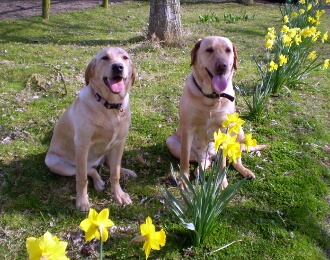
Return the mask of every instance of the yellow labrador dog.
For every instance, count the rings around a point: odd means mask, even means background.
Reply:
[[[216,36],[209,36],[197,41],[191,52],[191,62],[192,70],[187,78],[184,90],[180,102],[179,113],[180,123],[175,133],[167,139],[167,145],[171,153],[176,157],[180,159],[180,169],[189,179],[189,162],[197,162],[198,158],[205,164],[204,167],[208,168],[215,156],[214,144],[213,140],[214,136],[214,132],[220,130],[225,131],[222,126],[223,121],[227,119],[227,114],[235,113],[235,105],[234,101],[235,95],[232,82],[234,71],[237,70],[237,55],[235,45],[227,38]],[[233,165],[243,176],[249,179],[255,178],[253,172],[242,165],[241,159],[238,159]],[[244,138],[244,134],[241,128],[237,140],[241,143]],[[228,184],[227,180],[225,177],[221,188],[225,188]],[[261,145],[253,149],[260,150],[266,147]],[[225,159],[222,166],[225,167]]]
[[[136,72],[130,57],[126,51],[117,47],[102,49],[88,64],[85,74],[86,86],[82,88],[77,98],[70,107],[61,117],[54,130],[49,150],[44,161],[52,172],[64,176],[76,176],[76,207],[83,211],[89,210],[90,206],[87,191],[87,175],[93,179],[95,190],[104,190],[104,183],[95,168],[104,161],[110,169],[110,177],[111,191],[116,202],[124,205],[132,203],[129,195],[122,190],[119,182],[121,173],[136,176],[133,171],[121,167],[121,163],[125,142],[131,122],[131,114],[129,100],[129,89],[133,84],[136,76]]]

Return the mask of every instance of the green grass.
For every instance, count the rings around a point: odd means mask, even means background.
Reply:
[[[117,228],[111,231],[110,239],[104,244],[104,252],[107,259],[145,259],[140,245],[128,245],[129,241],[139,233],[139,226],[149,214],[158,228],[163,227],[167,234],[167,245],[160,251],[153,251],[149,259],[326,259],[330,256],[329,215],[330,154],[328,148],[330,139],[329,100],[330,71],[314,71],[306,80],[306,84],[287,93],[271,98],[267,108],[267,113],[258,124],[248,120],[244,126],[246,132],[252,130],[259,143],[268,144],[270,148],[262,152],[260,156],[243,154],[243,163],[255,172],[256,179],[245,184],[222,214],[224,219],[200,248],[191,248],[191,241],[187,232],[164,204],[163,187],[174,188],[169,181],[171,163],[177,169],[178,161],[172,157],[165,144],[166,138],[172,134],[178,123],[177,113],[179,98],[182,92],[185,78],[189,71],[190,51],[196,39],[208,35],[221,35],[229,38],[238,46],[239,68],[235,76],[235,84],[252,85],[258,78],[257,70],[251,55],[261,57],[267,26],[280,27],[280,14],[278,6],[269,4],[258,4],[254,6],[244,6],[233,3],[220,3],[181,2],[181,15],[186,45],[180,47],[152,44],[145,39],[149,10],[149,3],[133,1],[113,4],[108,10],[99,8],[62,14],[51,15],[50,21],[44,21],[39,17],[17,20],[0,20],[0,182],[0,259],[26,259],[25,239],[30,236],[38,237],[48,231],[69,242],[67,255],[72,259],[83,259],[88,251],[92,254],[89,259],[94,259],[97,251],[82,241],[78,225],[85,216],[75,210],[75,179],[53,175],[44,164],[44,158],[48,148],[53,128],[59,117],[75,98],[77,93],[84,83],[84,71],[88,63],[97,52],[107,46],[121,46],[132,54],[139,77],[131,91],[132,124],[126,146],[123,162],[123,166],[133,169],[140,177],[122,181],[122,186],[132,197],[134,204],[123,208],[116,205],[112,200],[109,187],[103,192],[97,192],[90,187],[89,194],[93,208],[99,210],[105,207],[110,207],[110,216]],[[224,13],[240,14],[245,12],[255,19],[230,23],[199,23],[199,15],[214,13],[221,18]],[[237,110],[243,117],[248,113],[242,97],[237,96]],[[228,175],[229,183],[236,183],[242,177],[231,168]],[[323,57],[330,57],[329,40],[319,51]],[[208,255],[209,252],[234,241],[238,241],[223,250]],[[325,16],[320,27],[325,31],[330,18]],[[65,85],[60,81],[59,70],[64,77],[68,94],[64,95]],[[102,171],[103,179],[107,179],[107,173]],[[30,86],[25,85],[30,78],[32,82]]]

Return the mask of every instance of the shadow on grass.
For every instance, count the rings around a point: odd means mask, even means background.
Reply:
[[[67,178],[63,178],[54,174],[49,171],[44,163],[45,154],[38,154],[34,155],[29,155],[22,159],[17,159],[8,164],[4,165],[3,163],[0,165],[2,173],[1,177],[2,181],[1,212],[11,212],[15,211],[19,212],[23,212],[27,211],[31,214],[36,214],[40,212],[50,213],[56,215],[60,212],[70,214],[74,208],[74,203],[75,189],[74,178],[69,182]]]
[[[45,21],[40,17],[35,17],[27,19],[17,20],[13,21],[9,20],[3,22],[0,31],[0,42],[6,43],[15,42],[13,43],[36,44],[46,44],[69,45],[90,46],[94,46],[108,44],[112,45],[123,44],[130,44],[139,42],[145,40],[145,36],[141,35],[126,38],[122,37],[114,39],[101,39],[109,37],[106,29],[97,27],[94,23],[86,23],[82,21],[81,14],[77,14],[73,13],[70,22],[66,20],[64,21],[60,18],[49,21]],[[123,33],[126,33],[126,29],[123,29]],[[96,35],[100,35],[104,37],[94,36]]]
[[[63,177],[52,173],[44,163],[45,153],[29,155],[23,158],[18,158],[6,164],[0,161],[0,167],[1,173],[0,177],[1,185],[0,212],[28,212],[33,215],[42,212],[54,215],[61,214],[70,214],[76,211],[75,206],[75,177]],[[164,169],[170,170],[170,163],[168,160],[160,165],[158,158],[163,156],[164,145],[160,144],[135,150],[124,151],[122,166],[135,171],[139,177],[135,178],[122,178],[121,182],[122,188],[130,194],[135,203],[140,203],[141,198],[155,196],[154,186],[164,184]],[[107,183],[105,190],[100,192],[94,191],[92,180],[90,180],[89,185],[88,192],[91,198],[97,201],[107,201],[115,205],[110,192],[110,184]],[[108,182],[110,176],[108,170],[100,170],[103,181]],[[45,138],[41,143],[48,146],[53,131],[45,134]],[[136,159],[138,154],[145,155],[148,166]],[[162,193],[161,195],[156,197],[162,197]]]

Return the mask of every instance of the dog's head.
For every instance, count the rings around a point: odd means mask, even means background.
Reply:
[[[197,41],[194,47],[191,52],[191,66],[193,66],[195,73],[198,73],[201,78],[210,77],[214,91],[221,92],[225,90],[227,86],[227,81],[231,79],[234,70],[237,70],[237,54],[235,45],[227,38],[218,36],[209,36],[204,38]]]
[[[131,87],[134,83],[136,75],[136,71],[130,58],[130,57],[126,51],[118,47],[112,47],[110,48],[106,48],[100,51],[89,63],[85,72],[85,79],[86,85],[90,85],[100,91],[99,87],[102,89],[107,88],[111,93],[118,94],[125,92],[127,92],[129,87]]]

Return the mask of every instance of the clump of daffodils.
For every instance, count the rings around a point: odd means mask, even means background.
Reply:
[[[267,34],[265,36],[266,63],[256,62],[261,75],[261,80],[254,92],[252,103],[246,97],[245,100],[253,117],[257,118],[265,111],[265,107],[270,94],[280,92],[284,89],[288,89],[302,83],[302,81],[309,73],[317,68],[326,69],[329,67],[330,63],[328,58],[321,60],[318,52],[312,48],[328,41],[329,35],[329,31],[321,32],[318,27],[321,23],[321,16],[325,13],[324,4],[330,3],[330,0],[320,1],[316,0],[300,0],[296,5],[289,3],[281,6],[282,20],[282,27],[278,29],[272,27],[268,28]]]
[[[321,69],[327,69],[329,66],[329,59],[318,62],[319,54],[312,48],[317,44],[325,43],[328,39],[328,31],[322,33],[318,28],[321,22],[321,17],[325,12],[323,2],[316,0],[300,0],[298,5],[286,4],[281,8],[283,25],[281,29],[276,31],[274,27],[268,29],[265,39],[265,47],[267,51],[268,61],[267,71],[268,75],[266,77],[272,85],[270,89],[272,93],[277,93],[281,91],[284,86],[289,87],[301,83],[301,79],[317,67],[321,67]],[[330,3],[330,0],[326,0],[325,3]]]
[[[208,236],[215,230],[221,219],[220,214],[246,180],[245,178],[227,187],[223,190],[221,185],[228,169],[227,167],[222,168],[223,158],[227,157],[230,162],[236,162],[241,156],[240,144],[236,139],[244,120],[240,119],[238,113],[227,114],[227,119],[223,123],[223,128],[227,129],[226,134],[219,131],[214,133],[215,148],[217,153],[215,160],[207,175],[200,161],[198,163],[199,173],[193,183],[188,180],[184,174],[180,171],[180,177],[184,183],[182,189],[179,189],[180,195],[178,199],[169,190],[165,190],[168,205],[184,226],[188,229],[192,239],[193,246],[198,246],[203,243]],[[257,146],[257,141],[252,138],[252,133],[245,135],[244,142],[247,151],[250,152],[250,147]],[[178,184],[179,182],[172,168],[172,175]]]
[[[218,152],[219,148],[222,150],[222,157],[225,158],[227,157],[229,159],[229,163],[233,162],[236,163],[237,159],[241,157],[241,144],[237,140],[237,136],[239,133],[241,126],[246,122],[240,118],[238,112],[233,114],[228,114],[226,120],[222,124],[223,127],[227,129],[226,133],[222,133],[220,129],[216,132],[214,134],[215,147],[215,151]],[[247,152],[250,152],[250,148],[258,145],[256,139],[252,139],[252,133],[250,133],[245,135],[244,142]]]

